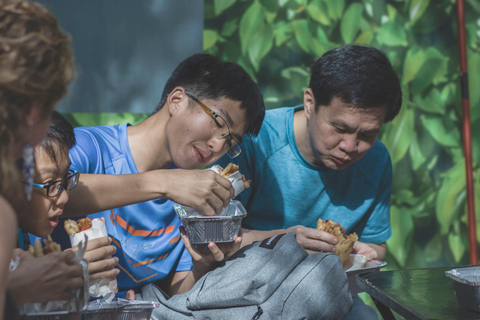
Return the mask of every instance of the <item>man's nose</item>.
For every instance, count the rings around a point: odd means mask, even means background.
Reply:
[[[218,154],[224,151],[225,149],[225,143],[227,142],[226,138],[214,137],[212,137],[208,142],[208,144],[211,150],[214,154]]]
[[[343,151],[348,154],[354,153],[358,151],[358,140],[356,136],[356,135],[351,134],[353,135],[345,135],[339,145],[339,148]]]

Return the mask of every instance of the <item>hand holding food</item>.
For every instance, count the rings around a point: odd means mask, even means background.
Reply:
[[[250,180],[246,180],[244,175],[240,174],[239,170],[239,166],[233,163],[229,163],[224,169],[219,165],[212,166],[211,169],[212,170],[230,181],[235,190],[235,197],[241,192],[246,189],[250,187]]]
[[[75,253],[69,250],[62,252],[58,251],[61,246],[48,239],[44,248],[39,240],[37,240],[30,253],[26,251],[21,252],[18,256],[20,260],[16,269],[10,272],[8,278],[8,288],[14,297],[16,302],[20,305],[30,302],[43,302],[61,300],[70,300],[72,292],[72,289],[84,287],[83,268],[76,260]]]
[[[355,233],[348,235],[345,234],[345,228],[341,227],[339,223],[331,221],[330,219],[325,220],[319,219],[317,223],[317,229],[331,234],[337,237],[338,241],[335,245],[335,252],[339,255],[343,265],[345,266],[349,256],[353,249],[353,247],[358,238],[357,234]]]

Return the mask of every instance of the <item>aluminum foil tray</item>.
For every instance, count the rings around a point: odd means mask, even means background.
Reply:
[[[82,316],[82,320],[149,320],[153,310],[160,305],[156,302],[144,301],[136,300],[132,301],[120,298],[116,298],[110,302],[106,302],[101,299],[93,301],[89,304],[87,309]]]
[[[232,200],[228,206],[222,210],[221,214],[214,216],[204,216],[196,212],[194,209],[177,204],[174,205],[175,210],[182,223],[191,242],[197,244],[201,244],[211,242],[221,243],[222,242],[231,242],[238,233],[240,229],[242,220],[247,214],[245,209],[240,201]]]
[[[473,311],[480,312],[480,266],[475,267],[459,268],[444,272],[447,277],[451,278],[453,287],[454,288],[458,303],[462,306]]]
[[[386,261],[374,260],[369,260],[365,262],[361,265],[356,264],[357,259],[359,255],[351,254],[347,262],[345,267],[348,280],[349,284],[349,290],[351,294],[356,294],[362,292],[362,290],[356,286],[356,275],[378,271],[387,265]]]

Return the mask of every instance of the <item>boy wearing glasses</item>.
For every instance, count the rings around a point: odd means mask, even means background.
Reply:
[[[225,154],[233,158],[242,152],[239,145],[245,135],[258,135],[265,111],[262,95],[252,78],[238,64],[220,61],[217,57],[206,54],[197,54],[186,59],[175,69],[165,86],[160,103],[150,117],[137,125],[124,124],[112,126],[75,128],[77,143],[69,152],[73,168],[82,173],[78,186],[73,192],[67,210],[69,217],[93,213],[92,218],[105,217],[107,230],[117,248],[118,265],[121,271],[117,278],[120,296],[124,295],[126,290],[133,289],[155,282],[170,295],[186,291],[204,274],[210,270],[230,252],[239,248],[240,236],[232,243],[218,244],[210,243],[207,250],[199,250],[193,246],[180,228],[181,224],[173,209],[174,202],[196,208],[200,212],[210,215],[220,212],[234,196],[234,190],[229,181],[210,170],[190,170],[209,166]]]
[[[58,112],[54,111],[48,132],[42,142],[35,147],[35,167],[33,189],[31,201],[18,212],[19,229],[19,245],[21,249],[27,250],[30,243],[30,238],[28,234],[43,238],[49,236],[57,226],[64,207],[69,199],[69,192],[77,186],[79,173],[71,170],[68,151],[75,143],[75,138],[72,126]],[[66,252],[49,255],[35,259],[28,253],[22,250],[16,250],[14,255],[21,256],[19,267],[9,274],[8,287],[18,306],[27,302],[41,302],[53,300],[68,300],[71,293],[71,288],[83,286],[83,273],[81,269],[79,274],[75,273],[77,266],[67,259],[70,255]],[[84,258],[89,264],[89,271],[91,279],[108,275],[116,275],[119,271],[113,268],[117,262],[116,258],[107,258],[115,252],[115,247],[110,245],[111,239],[105,237],[88,241],[87,248]]]

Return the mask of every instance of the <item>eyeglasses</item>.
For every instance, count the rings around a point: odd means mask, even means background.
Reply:
[[[230,158],[235,158],[241,153],[241,149],[237,140],[236,140],[231,136],[230,131],[228,125],[224,119],[219,115],[211,109],[201,102],[195,97],[189,93],[185,92],[187,96],[200,105],[205,112],[212,118],[211,125],[212,132],[220,139],[226,139],[226,143],[224,147],[227,154]],[[231,140],[232,140],[236,143],[234,145]],[[230,138],[226,137],[230,136]]]
[[[47,197],[55,197],[59,195],[64,189],[68,191],[72,190],[77,186],[79,178],[79,172],[73,170],[69,170],[69,175],[64,179],[46,183],[47,184],[40,184],[32,183],[32,186],[46,189]]]

